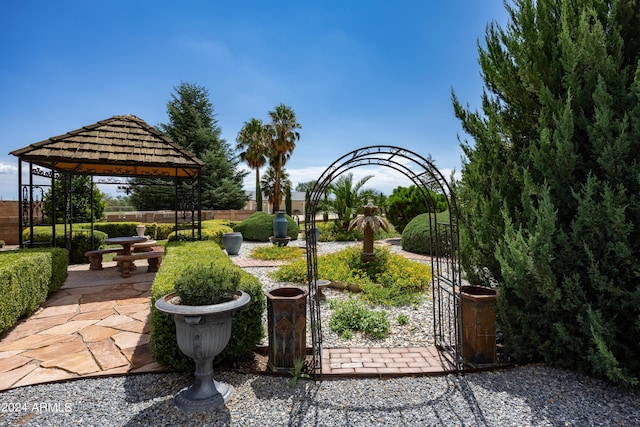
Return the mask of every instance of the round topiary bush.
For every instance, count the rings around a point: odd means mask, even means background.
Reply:
[[[435,250],[435,235],[431,234],[429,214],[425,213],[417,216],[410,221],[404,229],[401,238],[401,245],[403,250],[415,253],[429,255],[431,254],[431,249]],[[441,233],[440,238],[440,256],[445,256],[449,254],[451,249],[451,243],[449,239],[448,233]]]
[[[411,252],[421,254],[430,254],[430,248],[429,240],[430,230],[430,226],[429,215],[425,213],[414,217],[405,227],[402,233],[401,240],[402,249]]]
[[[232,228],[236,232],[241,232],[245,240],[265,242],[269,241],[269,237],[273,236],[273,221],[275,218],[275,214],[270,214],[263,212],[256,212],[241,223]],[[288,225],[287,234],[292,240],[296,240],[298,235],[298,227],[296,222],[289,216],[285,215]]]

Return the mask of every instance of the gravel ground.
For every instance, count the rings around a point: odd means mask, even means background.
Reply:
[[[303,381],[292,387],[287,378],[227,373],[218,373],[215,378],[233,385],[235,392],[231,400],[221,409],[202,414],[185,414],[175,407],[172,400],[174,393],[191,382],[190,376],[181,374],[150,374],[112,378],[90,379],[12,389],[0,394],[0,425],[55,426],[201,426],[432,426],[640,426],[640,394],[627,392],[575,373],[538,366],[528,366],[508,370],[446,377],[410,377],[391,379],[349,379],[318,382]]]
[[[441,426],[640,426],[640,393],[626,391],[578,373],[541,366],[524,366],[507,370],[470,374],[462,376],[410,377],[387,379],[345,379],[326,381],[301,381],[293,387],[288,378],[221,372],[216,374],[216,379],[232,385],[236,391],[231,399],[222,409],[200,414],[185,414],[175,407],[172,399],[175,393],[192,382],[192,376],[187,374],[149,374],[89,379],[17,388],[0,393],[0,426],[157,426],[191,426],[199,425],[222,426]],[[427,300],[415,310],[411,310],[411,322],[416,329],[394,327],[393,337],[384,343],[368,343],[356,335],[349,343],[340,343],[334,335],[323,329],[325,345],[402,345],[429,344],[429,321],[430,307]],[[266,288],[277,285],[263,276],[269,269],[249,269],[261,278]],[[320,243],[320,251],[337,249]],[[242,257],[252,246],[244,243]],[[329,297],[344,296],[337,292]]]

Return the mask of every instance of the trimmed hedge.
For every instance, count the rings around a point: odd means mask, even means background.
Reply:
[[[263,212],[256,212],[239,224],[234,227],[232,231],[241,232],[245,240],[253,241],[268,242],[270,237],[273,236],[273,221],[275,218],[275,214],[270,214]],[[288,225],[287,234],[292,240],[296,240],[298,236],[298,225],[289,215],[285,215]]]
[[[51,277],[48,288],[48,295],[50,295],[59,289],[64,283],[68,276],[68,271],[69,259],[68,250],[63,248],[34,248],[32,249],[24,249],[18,252],[23,253],[44,252],[50,254],[52,270],[51,273]]]
[[[108,236],[104,233],[100,231],[94,230],[93,235],[93,245],[91,238],[91,230],[80,228],[73,227],[71,246],[71,250],[68,254],[69,264],[83,264],[88,262],[84,254],[87,250],[92,250],[104,247],[104,243]],[[52,230],[50,226],[39,226],[34,228],[33,239],[33,243],[50,243],[52,240]],[[65,248],[65,243],[64,228],[60,226],[56,226],[56,246],[60,248]],[[23,241],[31,240],[30,228],[23,230]]]
[[[262,316],[266,306],[266,300],[260,281],[231,262],[227,254],[213,241],[186,242],[174,241],[167,244],[162,265],[153,282],[151,292],[151,336],[150,347],[155,360],[159,363],[169,365],[180,371],[191,371],[195,368],[193,361],[181,352],[177,344],[174,319],[170,316],[155,309],[155,301],[168,293],[173,292],[175,279],[187,267],[210,264],[223,265],[229,268],[237,268],[241,275],[240,289],[248,293],[251,299],[247,309],[236,313],[233,318],[231,339],[225,350],[216,357],[214,363],[232,360],[251,353],[264,337],[264,328],[262,322]]]
[[[14,326],[20,317],[30,314],[36,310],[42,302],[46,300],[47,295],[58,289],[63,283],[66,278],[67,264],[67,250],[58,248],[47,249],[25,250],[5,252],[0,252],[0,293],[4,296],[0,301],[0,334]]]
[[[230,227],[219,223],[207,222],[208,223],[203,222],[202,225],[201,236],[201,240],[206,241],[213,241],[217,243],[223,249],[223,234],[228,233],[234,230]],[[167,237],[169,241],[176,241],[176,234],[174,230]],[[191,236],[191,229],[187,230],[182,230],[181,233],[185,233]],[[197,230],[196,235],[197,237]]]
[[[411,252],[421,254],[430,255],[430,238],[431,240],[431,247],[435,250],[435,235],[431,235],[431,231],[429,217],[429,213],[419,215],[414,218],[407,224],[402,233],[401,242],[402,249]],[[447,233],[441,232],[440,239],[440,255],[444,256],[450,253],[451,242],[448,239]],[[447,211],[436,215],[439,222],[444,222],[448,223],[449,219]]]

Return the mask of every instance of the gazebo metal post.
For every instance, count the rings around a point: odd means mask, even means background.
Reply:
[[[23,243],[22,232],[24,225],[23,221],[24,209],[22,189],[22,162],[20,159],[18,162],[18,188],[19,186],[18,196],[19,210],[18,214],[19,230],[18,229],[19,235],[19,247],[22,247]]]
[[[33,168],[32,163],[29,163],[29,172],[30,170],[29,179],[29,193],[28,191],[29,199],[29,212],[30,232],[29,247],[33,248],[34,242],[34,223],[33,200]]]
[[[51,190],[50,190],[52,197],[51,201],[52,201],[52,212],[53,217],[50,220],[52,224],[52,247],[56,247],[56,231],[57,205],[58,195],[56,191],[55,181],[56,177],[55,171],[52,164],[51,169]]]
[[[201,176],[199,172],[198,171],[197,178],[197,183],[196,181],[197,186],[198,198],[197,197],[198,209],[198,240],[202,240],[202,193]]]

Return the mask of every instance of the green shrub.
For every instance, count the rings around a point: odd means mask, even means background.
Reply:
[[[240,272],[235,268],[226,265],[218,266],[212,264],[208,266],[190,266],[183,270],[178,276],[175,281],[175,292],[180,298],[182,304],[192,306],[208,305],[217,304],[230,300],[235,292],[239,289],[240,279]]]
[[[428,212],[428,207],[421,191],[414,185],[407,187],[396,187],[386,201],[386,216],[389,222],[393,224],[395,228],[398,232],[402,233],[409,222],[418,215]],[[437,194],[430,190],[425,190],[429,193],[431,202],[435,206],[430,206],[431,211],[440,212],[447,210],[447,197],[441,194]]]
[[[431,278],[431,268],[427,265],[411,261],[380,246],[375,246],[376,261],[369,263],[362,263],[360,257],[361,249],[359,245],[336,252],[319,256],[317,260],[319,278],[349,284],[359,285],[365,296],[370,302],[392,306],[410,304],[415,303],[428,288]],[[306,259],[300,259],[281,267],[270,275],[277,280],[289,282],[307,282],[307,264]]]
[[[38,252],[42,252],[50,254],[51,264],[51,276],[48,287],[48,294],[50,295],[59,289],[64,283],[68,276],[68,271],[69,257],[68,250],[63,248],[35,248],[31,249],[24,249],[19,251],[22,252],[29,253]]]
[[[229,344],[216,358],[215,363],[232,360],[251,353],[264,337],[264,328],[262,324],[262,316],[266,306],[266,299],[258,279],[233,264],[226,253],[213,241],[178,242],[174,241],[167,244],[162,265],[152,284],[151,337],[151,351],[156,361],[182,371],[191,371],[194,367],[193,361],[183,354],[178,348],[175,333],[175,324],[172,317],[155,309],[154,302],[166,294],[174,291],[175,280],[185,269],[200,265],[214,265],[238,269],[240,276],[239,289],[249,293],[251,300],[246,310],[235,313],[232,323],[232,334]]]
[[[363,333],[367,336],[376,339],[382,339],[389,335],[390,327],[390,323],[386,316],[386,311],[376,311],[368,309],[364,303],[354,298],[346,300],[332,300],[329,304],[331,309],[336,310],[331,316],[329,322],[330,328],[341,336],[346,339],[350,339],[352,335],[352,331],[358,331]]]
[[[430,221],[429,214],[425,213],[417,216],[407,224],[402,234],[401,241],[401,245],[404,250],[414,253],[431,255],[431,247],[435,254],[435,248],[436,238],[435,233],[431,235]],[[449,234],[445,232],[445,225],[439,226],[441,231],[439,235],[440,239],[440,256],[445,256],[451,253],[451,242]],[[449,216],[448,212],[439,213],[436,217],[438,222],[448,224],[449,222]]]
[[[90,230],[73,230],[71,242],[71,249],[69,252],[69,264],[82,264],[87,262],[87,257],[84,255],[86,251],[100,248],[105,246],[104,242],[108,237],[105,233],[95,230],[93,233],[93,238]],[[56,236],[56,245],[59,247],[64,247],[64,236]]]
[[[139,222],[95,222],[93,225],[93,229],[104,233],[110,237],[129,236],[133,236],[137,235],[136,226],[142,224]],[[80,228],[90,230],[91,228],[91,223],[80,223],[74,224],[74,228]],[[146,231],[145,229],[145,234],[149,234]]]
[[[175,224],[171,223],[153,223],[149,224],[145,224],[146,227],[145,234],[150,236],[152,239],[159,240],[167,240],[170,233],[174,231]]]
[[[304,254],[305,249],[300,247],[271,245],[273,246],[263,246],[255,248],[251,253],[249,257],[262,260],[279,260],[283,261],[296,259],[302,257]]]
[[[396,321],[399,325],[403,326],[409,323],[409,317],[405,314],[401,313],[396,316]]]
[[[217,223],[209,223],[205,226],[204,221],[201,231],[201,240],[208,240],[215,241],[223,249],[223,234],[234,231],[231,227]],[[191,239],[192,231],[190,228],[187,230],[180,230],[181,237],[187,237],[186,241]],[[166,238],[170,241],[176,241],[176,231],[171,231]],[[197,240],[197,229],[194,232]]]
[[[355,229],[351,231],[344,230],[339,221],[331,221],[327,222],[319,222],[315,225],[320,229],[319,242],[345,241],[361,241],[363,238],[363,234],[359,232]],[[389,226],[389,232],[385,232],[382,228],[374,235],[374,240],[380,240],[392,237],[397,237],[399,235],[390,223]]]
[[[20,317],[30,314],[38,308],[41,303],[45,301],[51,285],[52,273],[52,256],[50,251],[40,250],[42,251],[22,251],[0,252],[0,293],[3,297],[0,301],[0,334],[12,327]]]
[[[105,241],[108,236],[104,233],[94,229],[93,236],[93,241],[91,231],[86,229],[74,227],[71,236],[71,249],[68,254],[70,264],[82,264],[87,262],[87,257],[83,254],[89,250],[94,250],[103,247]],[[49,226],[39,226],[34,228],[33,239],[33,243],[51,243],[52,239],[52,228]],[[65,241],[64,228],[57,224],[56,229],[56,246],[60,248],[65,248]],[[23,241],[31,240],[30,228],[22,231]]]
[[[232,231],[241,232],[245,240],[265,242],[269,241],[269,237],[273,236],[273,221],[275,218],[275,214],[268,214],[264,212],[256,212],[239,224],[234,227]],[[288,225],[287,235],[293,240],[296,240],[298,235],[298,227],[296,222],[289,216],[285,215]]]

